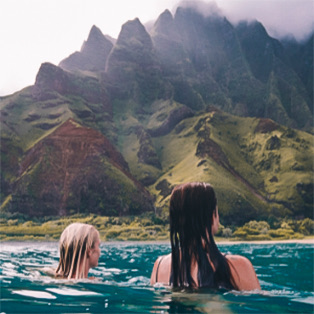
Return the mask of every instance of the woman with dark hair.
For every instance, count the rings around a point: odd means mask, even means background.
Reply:
[[[170,237],[172,253],[168,255],[159,257],[156,261],[151,276],[151,283],[152,285],[158,282],[176,287],[184,287],[195,288],[204,287],[218,289],[220,288],[242,290],[249,290],[260,289],[260,285],[253,267],[251,263],[247,258],[237,255],[223,255],[216,246],[213,235],[218,231],[219,221],[217,202],[214,190],[210,184],[194,182],[180,185],[174,188],[171,195],[170,202]]]

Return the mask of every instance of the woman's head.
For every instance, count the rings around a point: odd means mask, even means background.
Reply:
[[[212,235],[218,231],[219,219],[217,205],[217,201],[213,187],[209,184],[198,182],[182,184],[174,188],[170,200],[170,237],[172,252],[172,269],[171,282],[174,286],[185,287],[183,286],[194,287],[205,287],[217,288],[221,286],[228,287],[232,287],[230,280],[230,270],[226,258],[219,252]],[[191,271],[193,263],[197,263],[198,269],[197,282],[192,278]]]
[[[97,266],[100,254],[99,245],[100,243],[99,232],[91,225],[80,223],[74,223],[65,228],[61,235],[59,243],[60,255],[60,259],[59,264],[56,270],[57,275],[67,279],[76,278],[74,279],[86,278],[89,268]]]
[[[190,183],[182,184],[174,188],[171,195],[170,202],[170,220],[171,230],[179,235],[180,240],[194,241],[198,238],[208,238],[210,234],[217,232],[219,220],[217,206],[217,201],[213,187],[209,184],[200,182],[194,182]]]

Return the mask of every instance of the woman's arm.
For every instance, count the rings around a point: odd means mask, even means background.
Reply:
[[[259,282],[252,264],[251,263],[248,259],[242,256],[238,255],[226,255],[227,259],[229,263],[232,277],[234,282],[239,290],[252,290],[259,289],[261,288]]]

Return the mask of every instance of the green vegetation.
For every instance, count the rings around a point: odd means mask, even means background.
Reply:
[[[254,118],[242,118],[219,112],[214,112],[202,113],[183,120],[169,133],[165,136],[154,137],[153,142],[161,163],[163,171],[157,181],[149,187],[151,194],[156,195],[156,207],[167,211],[168,196],[161,190],[157,188],[161,182],[167,182],[169,189],[180,183],[190,181],[203,181],[211,183],[217,192],[220,213],[225,224],[234,224],[239,226],[251,220],[257,219],[267,219],[272,215],[279,217],[295,217],[300,216],[311,217],[312,199],[311,187],[313,168],[311,163],[314,151],[310,144],[313,136],[307,133],[295,130],[295,135],[285,136],[291,129],[277,125],[270,120],[264,122],[267,132],[263,133],[258,130],[261,120]],[[132,159],[124,155],[132,170],[135,166]],[[203,150],[199,150],[201,142]]]
[[[180,104],[168,101],[156,101],[150,109],[140,110],[136,102],[114,102],[113,122],[117,127],[116,132],[117,146],[128,164],[131,174],[139,181],[144,184],[154,199],[157,213],[166,217],[169,195],[175,185],[189,181],[203,181],[211,183],[216,190],[222,222],[227,225],[241,226],[253,219],[267,220],[271,217],[312,218],[313,193],[312,184],[314,150],[312,145],[313,135],[279,125],[270,120],[253,118],[242,118],[218,111],[210,106],[206,112],[200,112],[177,123],[167,134],[150,136],[148,131],[159,128],[173,110],[182,108]],[[16,180],[14,176],[19,168],[20,160],[11,157],[15,154],[23,155],[18,148],[14,148],[8,139],[8,146],[3,146],[2,170],[4,179],[11,184]],[[100,186],[91,185],[87,189],[86,199],[101,201],[104,196]],[[2,200],[8,200],[1,205],[9,209],[10,197],[9,190],[3,189]],[[113,181],[118,179],[117,173],[106,166],[106,172]],[[98,174],[93,163],[84,167],[85,176],[94,169]],[[77,194],[78,189],[72,190],[73,200],[78,199]],[[115,215],[114,212],[95,212],[104,215]],[[132,191],[128,191],[124,197],[132,196]],[[140,152],[144,152],[144,157],[140,160]],[[28,175],[34,177],[34,173],[29,172]],[[150,163],[152,155],[154,163]],[[117,195],[112,194],[115,200]],[[35,177],[34,182],[38,181]]]
[[[29,240],[40,241],[57,241],[65,227],[71,223],[78,222],[92,224],[99,230],[102,241],[169,241],[169,226],[168,219],[151,213],[147,213],[140,216],[111,217],[105,216],[76,214],[76,215],[61,218],[57,217],[46,217],[39,219],[29,220],[21,215],[3,216],[0,220],[0,241],[10,241],[14,240],[23,241]],[[291,239],[314,239],[314,220],[307,218],[303,220],[290,220],[282,219],[274,220],[271,224],[265,221],[251,221],[240,227],[226,227],[221,224],[216,237],[217,242],[225,240],[236,241],[284,240]]]
[[[92,224],[99,230],[102,241],[108,241],[113,240],[122,241],[126,240],[133,241],[141,241],[164,240],[168,240],[168,225],[166,221],[159,218],[152,214],[146,214],[139,217],[132,216],[118,217],[114,217],[91,215],[76,214],[76,215],[61,218],[57,217],[46,217],[41,219],[29,220],[21,215],[14,215],[10,217],[0,218],[0,241],[11,240],[30,240],[51,241],[58,240],[65,227],[71,223],[78,222]]]
[[[235,228],[234,233],[230,228],[226,228],[222,226],[219,230],[218,235],[225,237],[230,237],[234,240],[250,241],[271,240],[276,240],[299,239],[310,238],[314,239],[314,220],[307,218],[303,220],[279,219],[274,221],[270,224],[265,221],[258,221],[254,220],[247,223],[240,227]]]

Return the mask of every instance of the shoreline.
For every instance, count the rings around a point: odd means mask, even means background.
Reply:
[[[220,241],[216,241],[217,244],[233,244],[231,243],[238,244],[248,243],[261,244],[270,244],[275,243],[273,244],[282,243],[295,243],[310,244],[314,244],[314,238],[310,238],[308,239],[295,239],[277,240],[267,240],[249,241],[237,241],[229,240],[225,241],[225,240]]]
[[[219,240],[221,239],[215,241],[217,245],[248,244],[276,244],[293,243],[310,244],[314,244],[314,236],[313,238],[303,239],[297,239],[275,240],[265,240],[251,241],[231,240],[233,239],[225,240]],[[129,240],[131,241],[125,240],[110,240],[108,241],[101,241],[102,244],[159,244],[163,244],[163,245],[167,244],[171,245],[169,240],[157,240],[139,241]],[[14,239],[10,240],[0,240],[0,248],[1,244],[20,243],[48,243],[58,243],[58,240],[50,240],[52,241],[46,240],[21,240]]]

